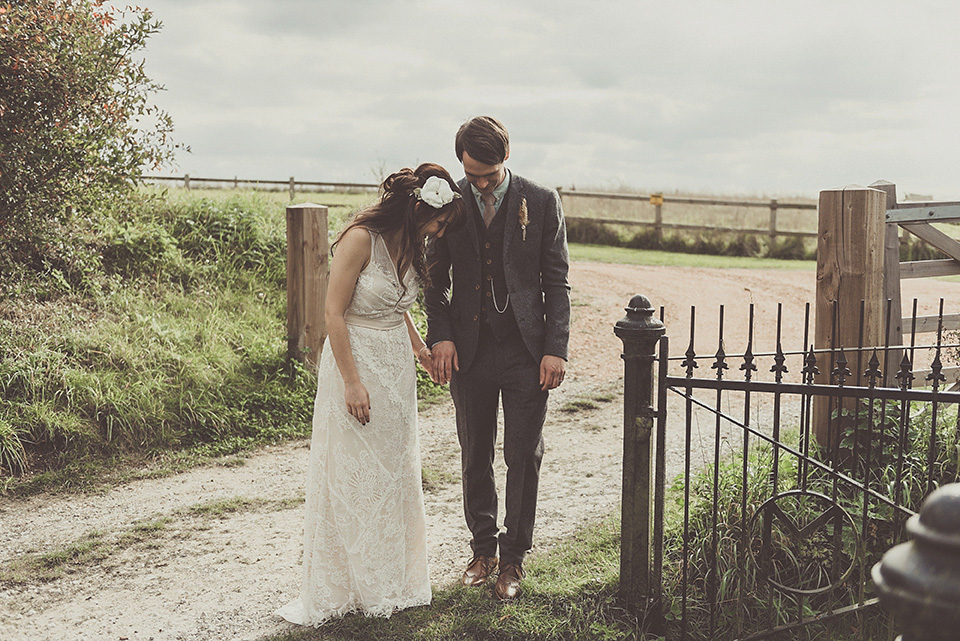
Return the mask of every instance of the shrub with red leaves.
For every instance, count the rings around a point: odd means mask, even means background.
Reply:
[[[0,255],[8,265],[13,262],[41,267],[57,259],[47,253],[72,232],[74,211],[81,220],[129,191],[145,169],[156,169],[171,158],[175,148],[169,137],[173,125],[170,116],[149,102],[151,95],[162,88],[147,77],[143,60],[138,58],[148,37],[161,27],[148,10],[133,6],[119,11],[99,0],[17,0],[9,5],[0,0],[0,99]]]

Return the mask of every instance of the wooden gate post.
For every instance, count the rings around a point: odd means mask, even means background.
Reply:
[[[656,584],[651,575],[656,569],[652,568],[651,532],[653,503],[651,497],[653,462],[651,445],[655,418],[653,403],[654,369],[657,342],[665,332],[664,324],[654,316],[654,310],[647,297],[637,294],[631,299],[624,318],[616,323],[614,331],[623,342],[624,378],[624,440],[621,532],[621,551],[619,597],[627,610],[638,613],[648,600],[659,601],[659,595],[654,593]]]
[[[286,207],[287,243],[287,327],[288,357],[305,363],[315,371],[319,361],[321,347],[326,336],[324,312],[329,266],[328,260],[329,248],[327,227],[328,207],[311,203],[305,203]]]
[[[883,282],[886,193],[877,189],[854,186],[820,192],[818,234],[815,336],[814,344],[817,349],[841,348],[854,351],[859,345],[859,320],[861,301],[864,301],[863,345],[882,345],[885,311]],[[830,398],[817,396],[814,400],[813,415],[813,432],[821,446],[830,451],[839,434],[830,432]],[[819,371],[817,383],[828,383],[830,376],[830,358],[818,356]],[[855,353],[850,351],[847,358],[855,366],[857,362]],[[834,319],[834,302],[838,316]]]
[[[886,222],[886,214],[884,220],[883,301],[884,324],[887,322],[887,303],[889,299],[889,331],[884,326],[884,345],[901,345],[903,337],[901,281],[900,270],[900,226],[894,222]],[[892,350],[886,355],[883,375],[884,387],[893,384],[893,375],[899,365],[903,354],[902,350]],[[883,191],[886,195],[885,210],[897,209],[896,184],[881,180],[873,183],[869,187]]]

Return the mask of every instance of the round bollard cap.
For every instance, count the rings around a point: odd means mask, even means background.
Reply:
[[[960,482],[943,486],[932,493],[926,498],[918,515],[910,518],[907,524],[907,531],[915,540],[934,545],[944,546],[952,549],[954,553],[960,556]]]
[[[915,540],[892,547],[873,568],[871,573],[883,605],[895,615],[899,626],[904,633],[919,634],[918,638],[934,640],[956,638],[956,631],[960,624],[960,484],[951,484],[937,490],[926,498],[919,514],[910,518],[906,527]]]
[[[665,329],[663,323],[654,315],[655,311],[649,299],[641,294],[634,294],[625,310],[627,315],[615,324],[614,332],[619,335],[623,332],[632,332],[644,330],[653,330],[663,334]]]

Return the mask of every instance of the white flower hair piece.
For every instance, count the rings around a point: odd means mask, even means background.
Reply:
[[[426,203],[435,209],[439,209],[456,199],[462,196],[458,193],[453,191],[447,181],[437,176],[430,176],[425,182],[422,188],[418,187],[413,190],[413,195],[420,200]]]

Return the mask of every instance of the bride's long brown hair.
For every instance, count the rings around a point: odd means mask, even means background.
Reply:
[[[428,270],[425,261],[425,227],[435,220],[448,216],[448,227],[457,224],[464,211],[463,198],[455,198],[448,204],[438,209],[418,199],[414,192],[415,188],[422,187],[428,178],[435,176],[447,181],[454,193],[459,194],[459,189],[447,171],[439,165],[432,163],[423,163],[415,169],[404,168],[388,176],[380,186],[380,197],[377,203],[366,209],[359,211],[338,237],[331,247],[331,253],[347,231],[359,227],[383,234],[389,234],[400,230],[398,275],[403,276],[411,264],[422,284],[429,284]]]

